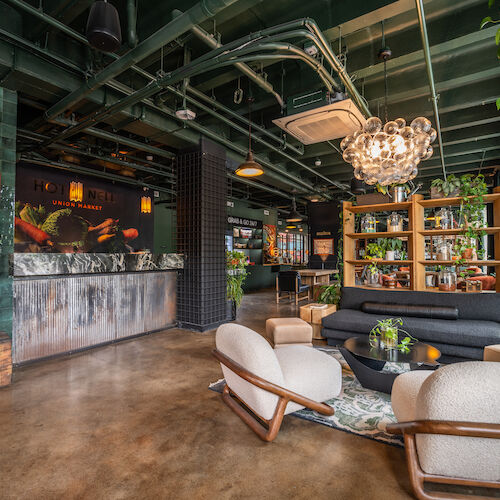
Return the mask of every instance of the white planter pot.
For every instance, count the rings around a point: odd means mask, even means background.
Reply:
[[[395,257],[395,251],[386,251],[385,259],[388,260],[396,260]]]

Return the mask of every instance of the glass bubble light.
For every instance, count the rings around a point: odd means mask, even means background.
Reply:
[[[378,117],[371,117],[365,123],[363,128],[344,138],[340,143],[344,160],[352,165],[354,169],[354,176],[370,185],[379,184],[385,186],[397,183],[404,183],[415,178],[418,172],[417,164],[428,159],[433,155],[432,143],[436,140],[437,134],[429,120],[424,117],[415,118],[408,126],[403,118],[389,121],[384,125]]]

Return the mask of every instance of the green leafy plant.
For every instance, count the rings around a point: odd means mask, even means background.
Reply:
[[[246,268],[248,264],[245,254],[243,252],[235,251],[226,251],[226,263],[227,299],[235,302],[236,307],[240,306],[244,293],[242,287],[247,275]]]
[[[326,286],[322,286],[320,290],[321,290],[318,298],[319,303],[329,304],[333,304],[337,305],[340,301],[340,294],[341,290],[340,283],[336,283]]]
[[[476,248],[478,257],[484,257],[484,250],[482,247],[482,237],[487,233],[480,229],[484,224],[484,196],[488,191],[484,176],[481,173],[476,176],[470,174],[461,175],[460,182],[460,194],[462,198],[460,206],[460,213],[463,219],[463,231],[458,240],[454,250],[461,255],[467,250]]]
[[[480,30],[487,26],[491,24],[496,24],[500,23],[500,19],[494,20],[491,16],[487,16],[480,22]],[[500,26],[496,32],[495,38],[495,42],[497,46],[497,58],[500,59]],[[495,0],[488,0],[488,8],[492,8],[495,4]],[[500,110],[500,96],[496,101],[497,110]]]
[[[394,348],[396,348],[402,352],[406,353],[410,351],[410,346],[419,341],[406,331],[400,328],[403,324],[402,318],[388,318],[383,320],[378,320],[377,323],[370,332],[369,337],[370,344],[375,348],[381,339],[385,340],[387,347],[384,347],[388,350]],[[405,333],[405,337],[399,342],[399,332]]]
[[[449,174],[446,180],[439,178],[434,179],[431,183],[431,188],[435,188],[438,192],[442,193],[443,197],[447,197],[451,194],[458,191],[460,187],[460,179],[453,174]]]
[[[391,251],[397,251],[401,252],[403,249],[403,242],[401,239],[397,238],[385,238],[381,240],[381,244],[380,245],[384,252]]]
[[[383,248],[380,244],[381,238],[375,242],[371,242],[366,245],[364,259],[370,260],[379,259],[383,259],[385,255],[385,252]],[[376,274],[378,271],[378,267],[375,262],[371,262],[368,267],[371,274]]]

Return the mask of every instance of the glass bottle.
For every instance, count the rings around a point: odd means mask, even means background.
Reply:
[[[455,272],[448,269],[444,269],[439,272],[438,279],[438,285],[439,291],[452,292],[456,291],[457,277]]]
[[[403,231],[403,219],[402,215],[401,215],[396,212],[392,212],[389,216],[387,220],[387,231],[390,232],[396,232]]]
[[[363,218],[362,216],[361,225],[361,232],[364,233],[375,233],[377,224],[374,216],[370,214],[366,214]]]
[[[453,229],[453,214],[451,210],[443,207],[436,213],[435,218],[435,225],[436,229]]]
[[[437,260],[440,261],[448,261],[452,260],[452,245],[448,242],[446,241],[442,241],[437,247]]]

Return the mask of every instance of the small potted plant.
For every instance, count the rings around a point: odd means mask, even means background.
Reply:
[[[367,286],[380,286],[380,271],[377,265],[374,261],[378,259],[381,260],[384,258],[384,251],[382,247],[379,243],[381,240],[376,241],[378,242],[374,242],[366,244],[364,259],[373,261],[368,265]]]
[[[397,349],[403,352],[409,352],[411,344],[412,345],[419,341],[406,331],[400,328],[403,324],[402,318],[388,318],[383,320],[378,320],[376,325],[371,329],[369,336],[370,343],[374,348],[378,345],[386,350]],[[400,331],[405,335],[401,341],[399,341]]]
[[[431,183],[431,189],[430,191],[432,199],[454,197],[458,197],[460,190],[460,179],[453,174],[449,174],[446,179],[446,180],[439,178],[434,179]]]
[[[397,238],[387,238],[382,241],[381,245],[385,253],[385,260],[391,261],[396,260],[395,256],[397,252],[401,252],[403,249],[403,243],[401,239]]]

